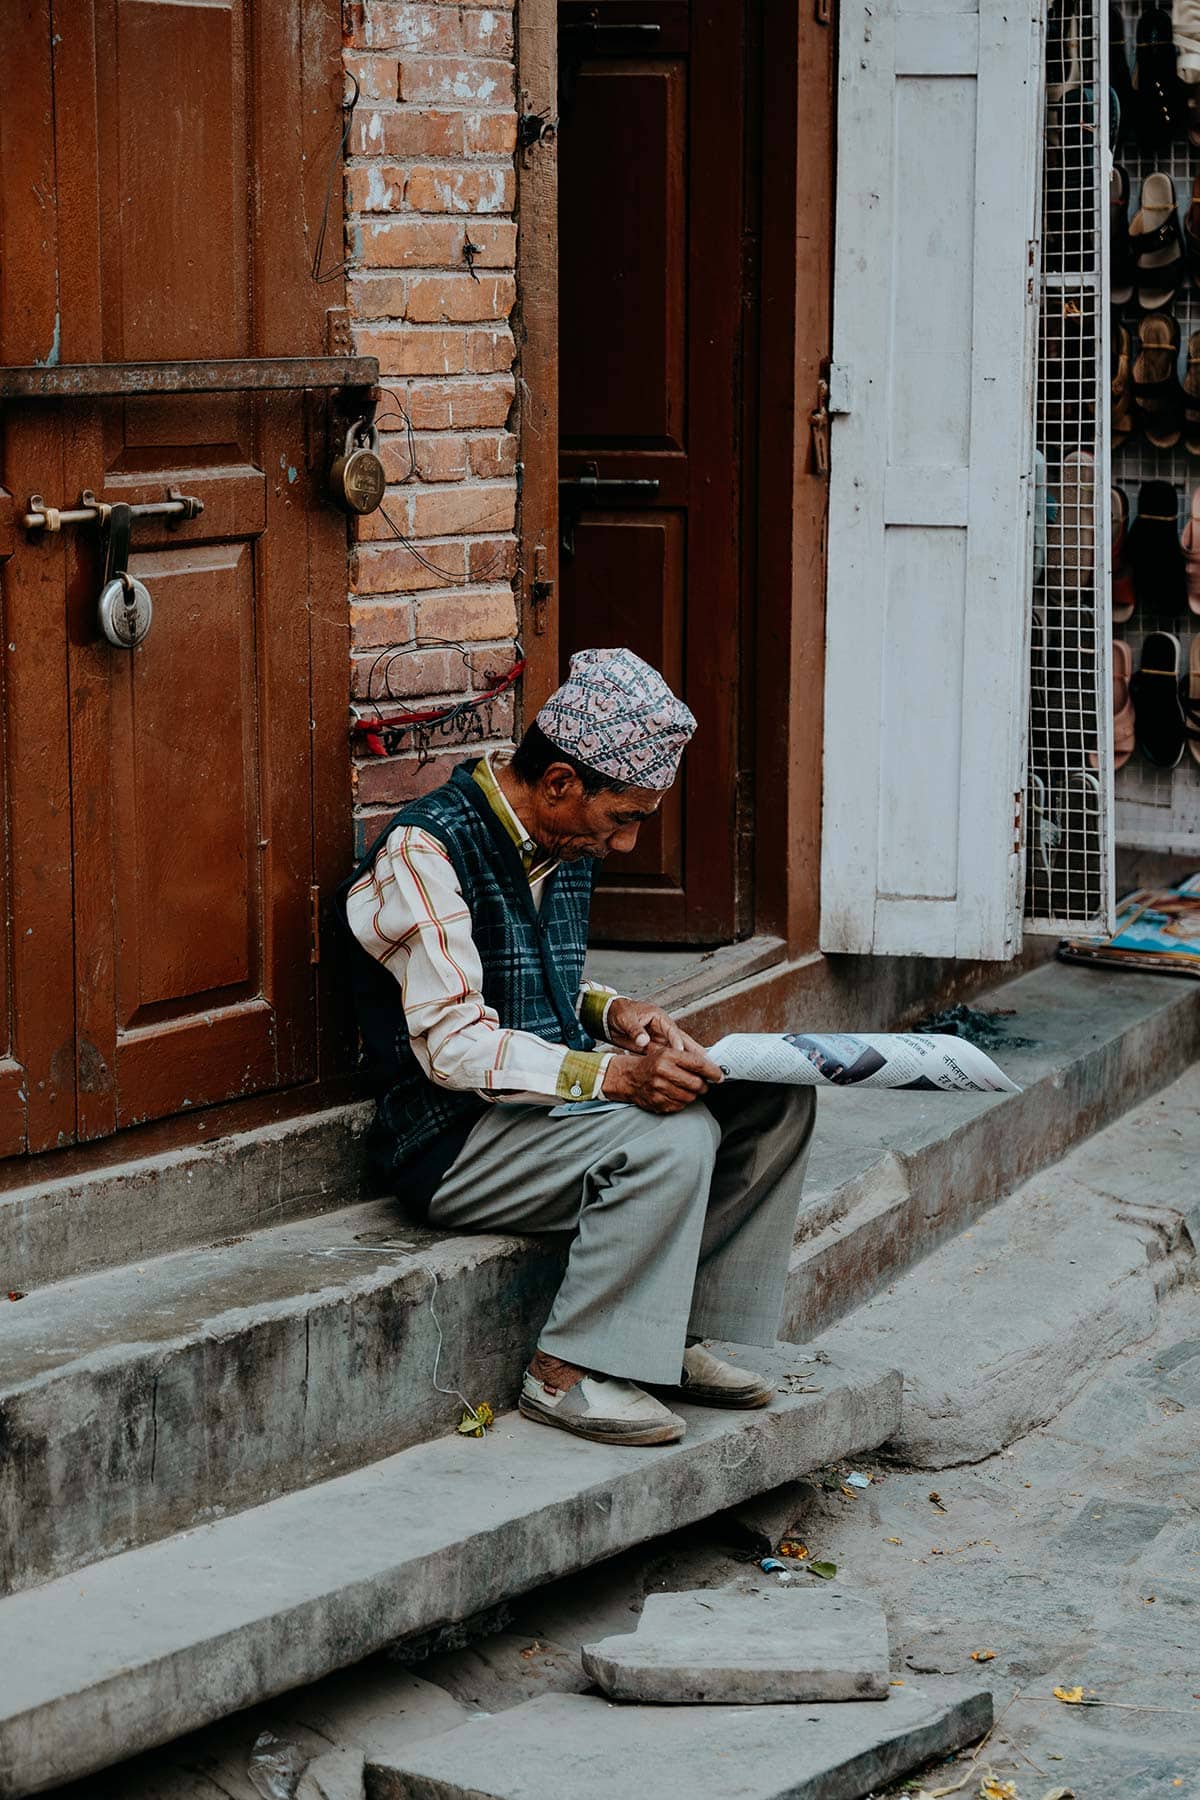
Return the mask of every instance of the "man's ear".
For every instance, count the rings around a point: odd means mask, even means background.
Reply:
[[[582,784],[576,772],[566,763],[554,762],[543,772],[541,783],[544,796],[549,804],[560,804],[564,801],[576,798],[582,791]]]

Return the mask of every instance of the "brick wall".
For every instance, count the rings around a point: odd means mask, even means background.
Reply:
[[[509,428],[515,393],[511,315],[515,297],[515,84],[512,7],[466,0],[446,5],[364,0],[343,9],[349,35],[345,61],[363,89],[352,123],[345,172],[349,301],[358,351],[378,357],[383,391],[378,418],[389,485],[383,508],[413,548],[401,543],[380,511],[358,522],[350,563],[351,695],[357,702],[376,698],[385,720],[485,691],[513,665],[517,439]],[[372,758],[356,735],[353,776],[357,839],[363,843],[399,803],[443,780],[469,733],[461,723],[450,737],[437,736],[422,767],[410,733],[394,756]],[[481,713],[484,745],[511,736],[512,689]]]

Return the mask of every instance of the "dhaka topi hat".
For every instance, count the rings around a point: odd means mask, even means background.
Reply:
[[[535,720],[545,737],[560,750],[593,771],[630,786],[666,791],[673,783],[684,748],[696,729],[696,720],[656,670],[627,648],[587,649],[572,655],[567,679],[548,699]]]

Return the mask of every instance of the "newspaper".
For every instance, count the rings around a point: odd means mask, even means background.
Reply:
[[[815,1086],[1014,1093],[1022,1090],[978,1047],[954,1035],[813,1033],[807,1034],[730,1034],[711,1047],[709,1054],[729,1079]]]

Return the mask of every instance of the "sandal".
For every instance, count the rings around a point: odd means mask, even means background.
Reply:
[[[1186,586],[1184,556],[1178,533],[1178,499],[1173,483],[1151,479],[1139,489],[1138,512],[1128,532],[1127,545],[1138,607],[1153,615],[1175,617],[1186,609]]]
[[[1160,449],[1174,448],[1182,437],[1184,401],[1178,378],[1179,324],[1173,315],[1163,312],[1148,315],[1140,321],[1138,328],[1139,352],[1133,364],[1132,375],[1136,413],[1143,432],[1149,443]]]
[[[1128,512],[1128,500],[1123,488],[1115,484],[1111,490],[1112,615],[1114,622],[1124,623],[1132,615],[1136,604],[1132,572],[1127,556]]]
[[[1185,726],[1187,747],[1194,760],[1200,765],[1200,636],[1194,636],[1190,643],[1188,682],[1186,694],[1184,698]]]
[[[1110,178],[1109,202],[1110,220],[1110,298],[1113,306],[1126,306],[1132,299],[1136,272],[1129,234],[1128,206],[1129,196],[1129,182],[1127,170],[1119,164],[1114,164]]]
[[[1112,368],[1111,391],[1111,448],[1118,449],[1133,434],[1136,424],[1132,371],[1132,344],[1129,331],[1124,324],[1114,322],[1111,356]]]
[[[1160,171],[1145,176],[1142,186],[1140,206],[1129,226],[1130,247],[1136,267],[1137,303],[1143,312],[1159,311],[1170,305],[1184,276],[1184,246],[1177,213],[1174,187],[1170,176]]]
[[[1135,713],[1130,688],[1133,670],[1132,654],[1128,644],[1115,638],[1112,644],[1113,744],[1114,769],[1119,769],[1129,761],[1135,747],[1136,737]]]
[[[1187,735],[1187,726],[1180,693],[1181,642],[1173,633],[1155,630],[1143,641],[1141,666],[1130,683],[1135,709],[1137,742],[1149,762],[1160,768],[1172,768],[1178,765],[1184,753]]]
[[[1149,151],[1165,150],[1176,136],[1182,111],[1176,52],[1170,12],[1160,6],[1145,6],[1139,20],[1133,85],[1137,104],[1137,135],[1143,149]]]
[[[1095,459],[1091,452],[1075,449],[1063,459],[1059,478],[1057,511],[1047,529],[1046,586],[1059,592],[1077,592],[1090,587],[1094,575],[1095,529],[1094,521]]]
[[[1200,457],[1200,332],[1194,332],[1189,339],[1186,371],[1181,384],[1184,400],[1183,423],[1183,437],[1184,447],[1190,455]]]
[[[1192,612],[1200,614],[1200,486],[1192,492],[1188,518],[1182,534],[1182,545],[1185,567],[1185,577],[1188,606]]]
[[[1187,268],[1196,283],[1200,286],[1200,173],[1193,182],[1190,202],[1184,216],[1183,231]]]

